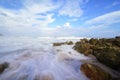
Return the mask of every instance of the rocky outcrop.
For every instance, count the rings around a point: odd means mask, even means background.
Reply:
[[[74,49],[81,53],[82,53],[87,56],[88,55],[92,53],[91,44],[87,43],[76,42],[75,47],[74,45]]]
[[[7,62],[3,62],[5,63],[0,64],[0,75],[3,71],[4,72],[5,69],[8,68],[9,64]]]
[[[53,43],[53,46],[57,46],[66,45],[73,45],[73,42],[71,41],[66,41],[68,42],[63,42],[57,43]]]
[[[120,38],[119,36],[115,38],[104,39],[106,38],[98,39],[93,39],[93,38],[89,40],[85,39],[80,40],[82,41],[76,42],[76,43],[74,47],[73,48],[79,52],[85,55],[87,55],[91,54],[95,56],[98,60],[99,61],[102,63],[103,63],[108,66],[120,72]]]
[[[100,48],[102,49],[97,49],[93,50],[93,55],[95,55],[98,60],[108,66],[118,71],[120,71],[120,49],[108,48]]]
[[[92,64],[86,63],[84,64],[82,64],[80,70],[91,80],[112,80],[111,76],[106,72],[97,66]]]

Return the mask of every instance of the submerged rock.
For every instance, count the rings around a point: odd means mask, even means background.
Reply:
[[[112,80],[111,76],[106,72],[97,66],[92,64],[86,63],[84,64],[82,64],[80,70],[91,80]]]
[[[7,67],[8,69],[9,63],[5,62],[1,64],[0,65],[0,75],[3,71],[4,73],[4,71]]]

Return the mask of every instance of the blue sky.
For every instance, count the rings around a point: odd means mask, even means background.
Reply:
[[[85,37],[109,37],[120,36],[120,1],[118,0],[0,0],[0,33],[7,36],[33,36],[52,37],[66,37],[70,36]]]

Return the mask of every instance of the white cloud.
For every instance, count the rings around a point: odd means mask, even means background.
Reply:
[[[108,13],[97,17],[92,19],[85,22],[86,25],[99,25],[104,24],[105,25],[109,25],[120,22],[120,11],[113,11],[115,12]]]
[[[28,10],[29,12],[34,14],[39,13],[45,13],[53,10],[59,7],[61,5],[57,4],[55,4],[51,1],[53,0],[25,0],[25,4],[24,4],[27,12]]]
[[[65,3],[63,7],[59,10],[59,14],[61,15],[65,15],[71,17],[80,17],[83,13],[84,12],[81,7],[83,4],[88,2],[88,0],[73,0],[75,1],[71,0],[65,0]]]
[[[27,12],[24,10],[18,13],[13,12],[5,9],[3,10],[4,9],[0,9],[1,10],[1,14],[5,14],[4,15],[0,15],[1,19],[0,17],[0,21],[3,22],[0,24],[6,27],[10,27],[10,26],[14,28],[15,27],[22,26],[20,27],[24,26],[22,27],[28,26],[32,26],[32,24],[36,24],[41,27],[40,25],[44,26],[43,25],[45,26],[49,23],[53,22],[55,20],[52,18],[53,14],[48,14],[45,16],[38,15],[32,14],[29,12]],[[37,18],[41,18],[44,20],[37,20]]]
[[[67,28],[71,28],[71,26],[69,22],[66,22],[63,26]]]
[[[120,29],[116,30],[112,29],[114,30],[111,29],[116,27],[118,26],[114,26],[112,25],[118,23],[119,25],[120,21],[120,11],[113,11],[115,12],[108,13],[97,17],[86,21],[84,24],[84,25],[85,26],[80,29],[79,30],[83,32],[85,34],[89,34],[89,36],[94,37],[113,37],[117,35],[120,35],[119,30],[120,32]]]
[[[56,8],[57,8],[56,4],[54,7],[52,4],[52,2],[48,1],[50,2],[45,3],[45,1],[43,0],[44,4],[43,4],[39,2],[36,2],[40,0],[36,0],[32,2],[32,0],[29,0],[30,3],[25,2],[27,3],[23,4],[25,5],[24,8],[21,9],[16,11],[15,10],[7,9],[0,7],[0,31],[5,30],[9,32],[7,34],[11,33],[24,35],[33,33],[33,34],[35,33],[36,35],[36,33],[40,35],[40,36],[47,33],[50,30],[51,33],[51,28],[49,28],[48,24],[53,22],[55,19],[53,17],[54,14],[52,13],[47,13],[47,12],[55,9]],[[39,14],[43,13],[46,15],[41,15]]]
[[[29,35],[33,34],[39,36],[37,35],[42,36],[52,36],[56,35],[56,33],[59,35],[70,35],[69,32],[70,29],[68,29],[72,27],[71,26],[69,22],[67,22],[61,26],[60,25],[58,29],[58,27],[52,28],[48,26],[49,24],[55,21],[55,18],[53,18],[54,14],[52,13],[47,13],[54,10],[55,9],[56,9],[61,6],[61,5],[63,1],[58,1],[56,4],[51,1],[53,0],[25,0],[24,7],[19,10],[15,11],[16,10],[11,10],[0,7],[0,23],[1,21],[0,27],[0,31],[5,30],[7,34],[25,35]],[[61,34],[58,33],[59,31],[61,33],[63,30],[63,33]],[[42,12],[45,15],[41,15]],[[75,13],[74,15],[76,15]],[[58,32],[56,32],[57,30]],[[76,1],[75,2],[76,4]],[[67,29],[69,30],[66,30]]]
[[[71,24],[69,23],[71,22],[66,22],[65,24],[56,26],[56,29],[68,29],[72,28]]]

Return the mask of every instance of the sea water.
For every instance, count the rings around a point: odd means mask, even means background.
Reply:
[[[80,59],[89,59],[83,55],[78,53],[72,49],[72,46],[68,45],[64,45],[56,47],[55,48],[52,44],[55,42],[65,41],[63,38],[62,40],[55,38],[37,38],[19,37],[0,37],[0,63],[8,62],[9,63],[9,67],[5,69],[3,73],[0,74],[0,80],[90,80],[80,71],[80,67],[82,63],[81,61],[80,63]]]

